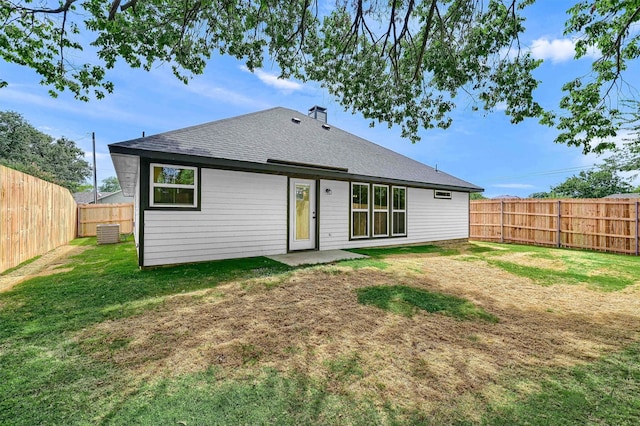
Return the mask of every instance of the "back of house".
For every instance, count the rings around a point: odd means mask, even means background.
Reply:
[[[135,238],[141,267],[245,257],[281,254],[301,250],[343,249],[467,239],[469,235],[469,193],[483,191],[479,187],[334,127],[326,122],[326,109],[313,107],[307,115],[288,109],[279,107],[263,111],[109,145],[112,158],[124,195],[135,196]]]

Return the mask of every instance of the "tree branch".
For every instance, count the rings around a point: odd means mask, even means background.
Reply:
[[[416,66],[413,77],[413,81],[417,81],[422,68],[422,63],[426,49],[427,42],[429,37],[433,20],[434,13],[437,8],[437,0],[432,0],[423,33],[423,38],[420,50],[418,59],[416,62]]]
[[[118,7],[120,4],[120,0],[114,0],[110,8],[108,18],[109,21],[113,21],[117,12]]]
[[[14,10],[20,10],[30,14],[42,13],[51,14],[55,14],[65,12],[67,12],[70,8],[77,0],[66,0],[65,4],[56,9],[37,9],[27,8],[23,6],[17,6]]]

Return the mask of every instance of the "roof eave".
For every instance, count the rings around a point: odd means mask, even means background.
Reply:
[[[343,180],[367,181],[374,183],[383,183],[402,186],[410,186],[428,189],[438,189],[465,192],[484,192],[483,188],[472,186],[461,186],[441,184],[430,182],[410,181],[367,175],[354,174],[347,171],[335,170],[319,167],[274,163],[261,163],[193,155],[148,150],[132,148],[117,144],[110,144],[109,149],[111,154],[132,155],[153,160],[179,162],[203,165],[224,169],[252,172],[259,172],[277,174],[290,174],[320,178]]]

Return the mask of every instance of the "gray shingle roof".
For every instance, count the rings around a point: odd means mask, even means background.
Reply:
[[[277,107],[271,109],[123,142],[109,145],[111,152],[158,152],[263,164],[274,163],[269,160],[318,165],[349,170],[349,174],[354,175],[405,181],[477,191],[481,188],[366,140],[332,126],[328,130],[322,127],[323,123],[291,109]],[[297,118],[299,123],[291,119]]]
[[[94,202],[94,191],[86,191],[84,192],[77,192],[72,194],[74,199],[77,204],[90,204]],[[98,200],[110,195],[114,192],[98,192],[97,196]]]
[[[630,199],[635,198],[640,198],[640,194],[638,193],[620,193],[616,194],[612,194],[604,197],[602,198],[626,198]]]

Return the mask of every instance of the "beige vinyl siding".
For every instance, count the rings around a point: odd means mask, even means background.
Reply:
[[[350,186],[348,182],[322,180],[320,194],[320,250],[368,247],[426,242],[468,238],[469,198],[468,193],[458,192],[452,192],[452,199],[434,199],[434,190],[414,188],[407,188],[407,237],[382,238],[359,240],[349,240],[350,212],[349,208],[350,198]],[[331,196],[326,193],[326,188],[331,189]]]
[[[201,174],[201,211],[158,211],[150,210],[145,212],[145,230],[144,265],[148,266],[256,256],[286,253],[287,229],[287,178],[282,176],[210,169],[203,168]]]

